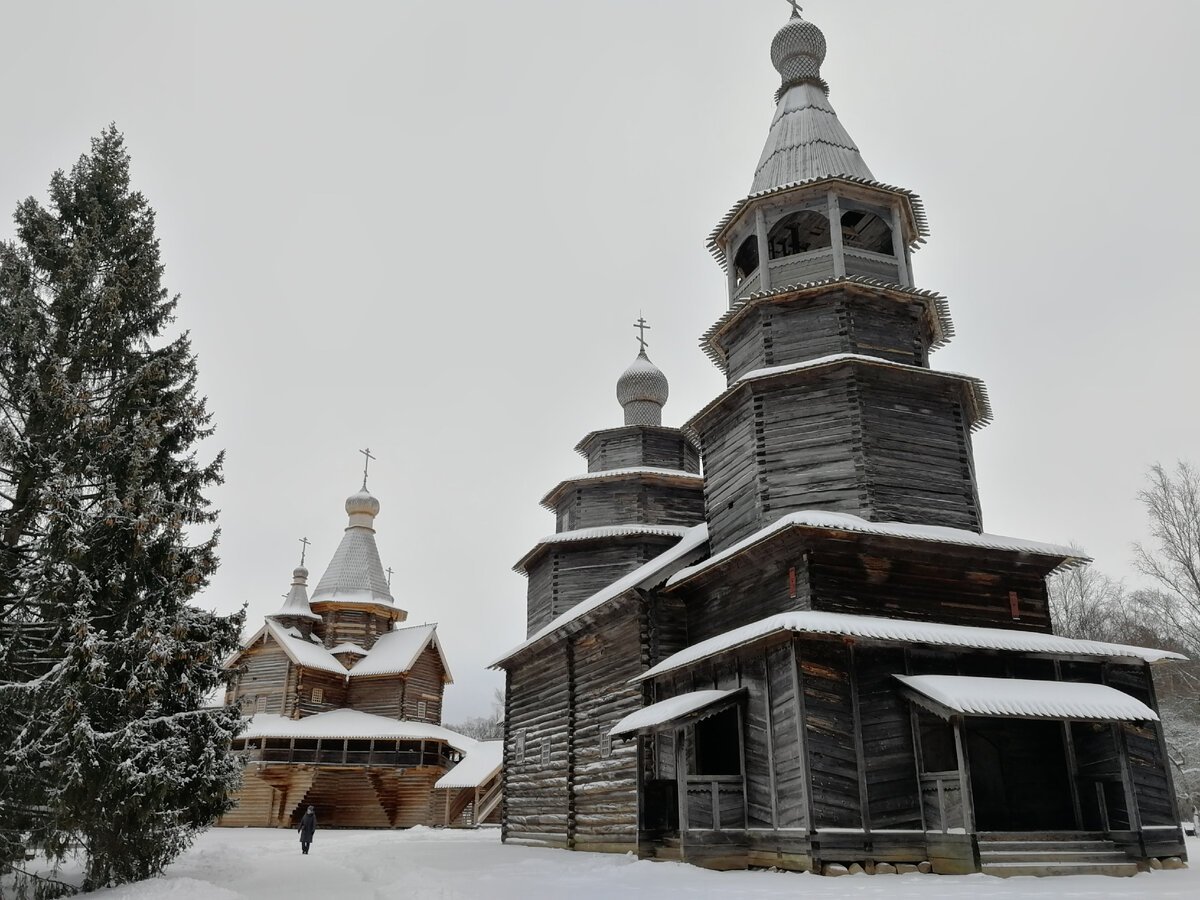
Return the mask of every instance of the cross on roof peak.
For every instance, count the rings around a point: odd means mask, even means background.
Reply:
[[[369,448],[357,451],[364,455],[364,465],[362,490],[367,490],[367,483],[369,462],[376,458],[371,452]]]
[[[799,6],[797,0],[788,0],[792,8],[792,17],[799,18],[803,8]]]
[[[639,318],[635,324],[634,327],[639,330],[639,334],[638,338],[640,347],[640,352],[644,352],[648,346],[644,336],[644,332],[651,327],[646,322],[643,316],[639,313]]]
[[[307,548],[311,543],[306,536],[299,539],[302,544],[302,553],[300,562],[300,566],[305,566],[305,561]]]
[[[389,589],[392,579],[392,575],[394,571],[392,567],[388,567],[386,570],[387,576],[387,582]]]

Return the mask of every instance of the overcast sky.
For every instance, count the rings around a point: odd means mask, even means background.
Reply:
[[[554,523],[536,501],[560,480],[586,469],[571,447],[587,432],[621,423],[614,381],[636,354],[634,319],[647,316],[651,357],[671,379],[664,423],[680,425],[724,386],[696,342],[726,306],[724,275],[704,249],[708,231],[747,190],[770,122],[778,77],[769,60],[770,39],[790,14],[785,0],[393,0],[389,2],[0,2],[0,81],[6,89],[0,125],[0,236],[11,237],[10,211],[28,194],[42,198],[52,170],[69,167],[109,121],[125,132],[136,184],[157,212],[168,289],[182,295],[179,324],[190,331],[218,432],[203,451],[227,450],[226,483],[212,495],[221,512],[223,564],[202,602],[228,612],[248,603],[251,627],[280,606],[305,535],[314,585],[346,527],[343,500],[360,485],[363,446],[374,453],[369,489],[381,500],[376,539],[410,623],[437,621],[457,685],[447,690],[446,721],[486,712],[500,676],[484,666],[523,638],[525,580],[510,568]],[[1136,495],[1150,463],[1200,458],[1195,341],[1200,327],[1194,265],[1200,254],[1195,38],[1200,31],[1200,2],[811,0],[804,13],[826,33],[831,101],[877,178],[923,196],[933,236],[914,258],[916,284],[948,296],[958,336],[931,364],[986,380],[997,418],[974,442],[986,530],[1084,546],[1102,571],[1133,583],[1130,544],[1147,533]]]

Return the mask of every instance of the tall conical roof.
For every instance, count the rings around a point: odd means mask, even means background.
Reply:
[[[775,36],[771,49],[772,61],[782,79],[775,115],[754,178],[751,194],[816,178],[841,175],[875,180],[854,142],[841,124],[827,98],[828,88],[820,76],[820,66],[825,56],[825,38],[819,29],[794,11],[791,19]]]
[[[311,611],[307,591],[307,583],[308,569],[301,565],[293,570],[293,581],[289,592],[281,609],[270,618],[300,617],[318,620],[322,618]]]
[[[333,601],[341,602],[378,603],[392,606],[394,602],[381,563],[375,540],[374,519],[380,508],[379,501],[364,488],[350,496],[344,505],[350,520],[342,539],[311,598],[313,603]]]

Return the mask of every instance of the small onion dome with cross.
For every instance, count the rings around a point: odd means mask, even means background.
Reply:
[[[820,75],[820,67],[826,56],[826,42],[823,34],[817,26],[801,18],[798,9],[794,7],[791,19],[775,36],[771,45],[771,61],[781,76],[784,88],[805,81],[815,82],[825,87]]]
[[[665,374],[650,361],[643,348],[635,360],[622,374],[617,381],[616,392],[617,398],[624,410],[624,425],[661,425],[662,409],[668,399],[669,387]]]

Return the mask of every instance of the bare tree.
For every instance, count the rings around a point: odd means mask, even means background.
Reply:
[[[1129,627],[1129,599],[1123,583],[1113,580],[1090,565],[1076,567],[1047,579],[1048,600],[1055,633],[1073,638],[1108,641],[1125,641]]]
[[[1146,610],[1157,619],[1163,632],[1184,644],[1193,654],[1200,651],[1200,473],[1189,463],[1180,460],[1171,472],[1158,463],[1150,468],[1148,487],[1138,493],[1138,497],[1146,509],[1154,542],[1151,547],[1134,544],[1135,564],[1138,570],[1155,581],[1160,590],[1143,592]]]

